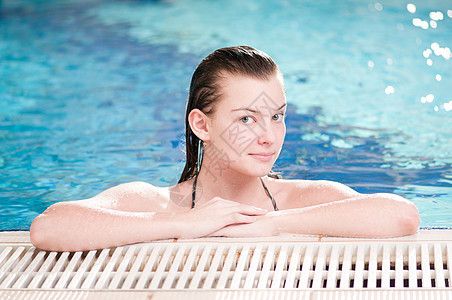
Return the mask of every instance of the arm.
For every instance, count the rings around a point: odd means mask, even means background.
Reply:
[[[78,201],[55,203],[33,221],[30,230],[31,242],[40,249],[55,251],[77,251],[106,248],[128,244],[168,238],[192,238],[204,236],[230,224],[254,222],[257,215],[261,215],[267,212],[254,207],[216,198],[194,209],[176,213],[172,212],[138,211],[144,207],[153,207],[149,201],[155,200],[152,193],[137,193],[137,185],[130,184],[116,187],[106,191],[91,199]],[[152,197],[146,201],[143,197],[150,198],[145,195]],[[154,208],[158,206],[154,204]]]
[[[419,224],[419,215],[415,205],[403,198],[394,194],[381,193],[377,194],[360,194],[349,187],[340,183],[321,180],[319,181],[309,181],[305,184],[297,184],[301,181],[296,181],[291,198],[300,199],[299,195],[304,195],[305,207],[302,203],[298,203],[299,209],[289,210],[283,213],[279,217],[275,217],[275,225],[279,232],[291,232],[298,233],[300,229],[296,224],[300,222],[299,216],[303,218],[303,228],[301,233],[314,234],[321,234],[335,236],[364,237],[387,237],[407,235],[412,234],[417,231]]]
[[[30,237],[33,244],[39,249],[54,251],[80,251],[105,248],[157,239],[176,237],[178,233],[176,224],[171,221],[176,217],[170,214],[147,212],[126,212],[97,206],[95,197],[90,201],[59,202],[53,205],[33,221],[30,230]]]
[[[304,208],[288,210],[269,214],[268,221],[272,223],[277,233],[297,233],[336,236],[377,238],[402,236],[413,234],[417,231],[419,224],[419,215],[415,206],[411,203],[401,197],[391,194],[374,194],[372,195],[360,195],[352,198]]]
[[[264,236],[287,233],[326,235],[333,236],[379,238],[400,236],[414,234],[419,226],[419,215],[416,207],[410,202],[399,196],[391,194],[377,194],[365,195],[354,192],[354,196],[347,198],[306,207],[271,212],[264,216],[259,217],[255,223],[229,226],[214,233],[213,235],[236,236]]]

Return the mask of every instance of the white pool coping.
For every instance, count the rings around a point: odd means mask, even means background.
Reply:
[[[0,298],[15,299],[120,299],[210,299],[322,299],[452,299],[452,287],[444,288],[423,288],[413,289],[409,288],[389,289],[349,289],[341,290],[285,289],[267,290],[247,289],[201,290],[173,290],[169,291],[155,290],[73,290],[69,289],[63,290],[52,290],[8,289],[0,290]],[[212,242],[229,244],[240,243],[245,243],[249,244],[267,242],[305,242],[310,244],[325,243],[358,244],[362,243],[375,242],[387,243],[392,245],[408,243],[447,243],[452,242],[452,229],[436,229],[428,230],[424,229],[413,235],[395,238],[375,239],[342,238],[332,237],[298,235],[288,234],[277,236],[261,238],[205,238],[186,240],[166,240],[158,241],[154,243],[166,243],[170,242],[179,244],[208,243]],[[9,231],[0,233],[0,246],[18,245],[25,246],[31,246],[29,231]]]
[[[452,241],[452,229],[421,229],[416,234],[412,235],[394,238],[373,239],[353,238],[344,238],[336,237],[289,234],[284,234],[277,236],[253,238],[204,238],[180,240],[178,241],[176,239],[155,241],[156,242],[166,242],[171,241],[176,242],[188,242],[192,243],[201,242],[219,242],[226,243],[245,242],[249,243],[256,242],[263,242],[267,241],[272,242],[288,242],[292,241],[303,242],[331,242],[352,243],[374,241],[391,242],[395,243],[400,242],[423,242],[421,241],[431,242]],[[29,231],[4,231],[0,233],[0,244],[31,244]]]

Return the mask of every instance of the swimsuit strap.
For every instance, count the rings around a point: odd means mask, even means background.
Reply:
[[[268,189],[264,182],[262,178],[260,176],[260,180],[266,192],[270,198],[271,200],[275,211],[276,211],[280,210],[278,208],[275,200]]]
[[[264,189],[272,202],[275,212],[276,211],[280,210],[278,208],[275,200],[268,189],[264,182],[262,178],[260,178],[260,180],[264,188]],[[191,208],[194,208],[195,206],[196,192],[196,188],[198,176],[196,175],[193,183],[192,194],[192,203]]]

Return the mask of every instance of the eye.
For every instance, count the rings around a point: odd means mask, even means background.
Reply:
[[[278,113],[280,114],[276,114],[272,116],[272,120],[278,122],[282,122],[284,120],[285,116],[285,114],[283,113]]]
[[[240,121],[245,124],[250,124],[254,122],[254,119],[250,116],[245,116],[241,118]]]

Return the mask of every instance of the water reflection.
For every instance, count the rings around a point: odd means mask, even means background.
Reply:
[[[382,11],[383,9],[383,5],[382,4],[377,2],[376,4],[375,2],[375,9],[378,11]]]
[[[447,111],[451,111],[452,109],[452,100],[448,102],[443,104],[444,109]]]
[[[433,102],[434,98],[434,95],[432,94],[430,94],[424,97],[421,97],[421,102],[424,103],[429,103]]]
[[[430,12],[429,17],[434,21],[443,20],[443,16],[442,12],[438,11],[439,12]]]
[[[389,94],[393,94],[395,90],[393,86],[387,86],[385,90],[385,93],[389,95]]]
[[[424,50],[422,54],[426,60],[426,64],[430,67],[434,66],[433,61],[434,57],[431,55],[433,54],[437,57],[441,57],[445,59],[445,60],[449,60],[452,56],[450,48],[446,46],[441,46],[439,42],[435,41],[430,43],[430,47]],[[412,22],[415,27],[419,27],[425,30],[430,28],[436,30],[439,26],[440,22],[444,21],[444,16],[443,12],[439,11],[431,11],[427,14],[431,21],[423,20],[417,16],[412,19]],[[441,110],[439,109],[444,109],[446,111],[450,111],[451,109],[450,105],[451,101],[443,103],[442,105],[434,105],[434,111],[437,112]],[[429,103],[433,102],[434,98],[433,94],[430,94],[424,97],[421,97],[421,103]],[[412,3],[408,3],[406,8],[409,13],[414,14],[416,13],[417,9],[416,5]],[[434,75],[436,82],[441,82],[445,74],[437,71]],[[446,14],[450,18],[452,18],[452,10],[447,10]]]
[[[413,21],[413,25],[417,27],[421,27],[423,29],[428,29],[429,27],[429,23],[426,21],[421,20],[420,18],[413,18],[412,23]]]
[[[431,44],[431,48],[436,56],[441,56],[448,60],[452,57],[450,48],[447,47],[441,48],[438,43],[434,42]]]
[[[409,12],[414,14],[416,11],[416,6],[414,4],[410,3],[408,4],[407,5],[407,9]]]
[[[430,24],[430,28],[436,29],[438,25],[437,21],[441,21],[445,18],[444,17],[443,13],[439,11],[433,11],[429,13],[430,21],[430,22],[423,20],[419,18],[413,18],[412,23],[413,21],[413,25],[417,27],[421,27],[423,29],[428,29]],[[416,12],[416,8],[414,4],[407,4],[407,9],[409,12],[414,14]],[[450,18],[449,14],[450,10],[448,10],[448,14]]]

